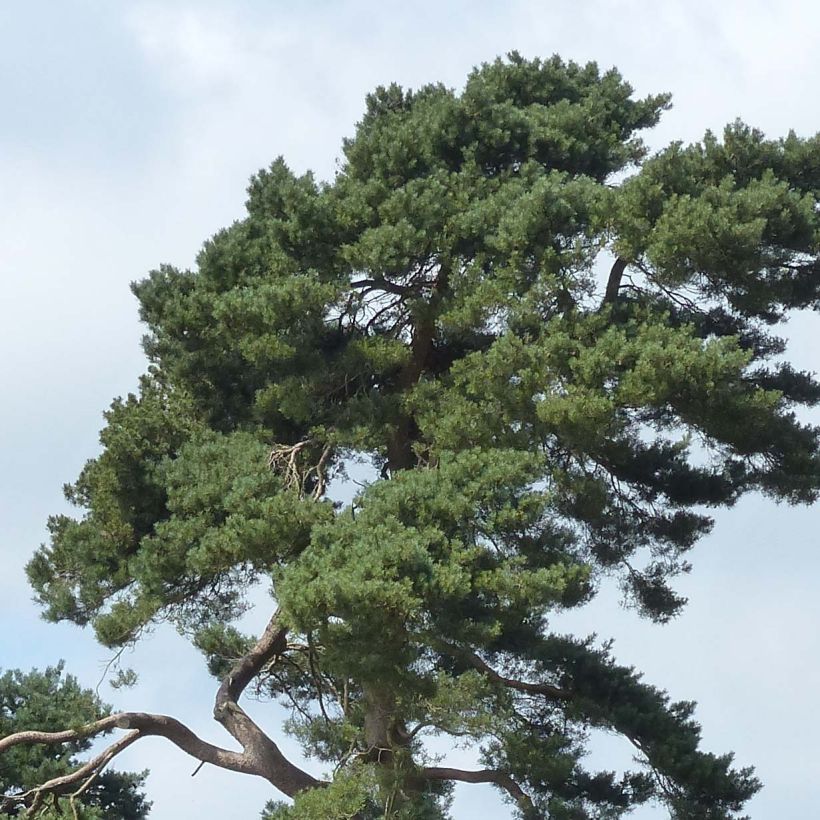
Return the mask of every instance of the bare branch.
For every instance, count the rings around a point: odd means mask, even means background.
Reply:
[[[327,483],[327,463],[334,452],[331,444],[325,444],[317,463],[305,465],[300,464],[300,456],[307,447],[316,443],[313,439],[305,439],[293,445],[287,445],[277,444],[272,447],[268,460],[268,466],[283,476],[285,486],[295,488],[303,497],[312,476],[314,483],[310,498],[318,501],[324,494]]]
[[[183,751],[198,760],[234,771],[266,777],[258,763],[242,753],[224,749],[204,741],[178,720],[169,716],[144,713],[121,713],[118,728],[138,729],[143,736],[154,736],[163,737],[170,741]]]
[[[81,795],[92,781],[113,758],[137,740],[140,736],[140,732],[135,730],[130,732],[111,744],[98,755],[71,773],[53,778],[26,792],[9,796],[0,801],[0,810],[6,811],[16,805],[25,805],[29,807],[29,812],[36,811],[36,807],[40,805],[44,797],[49,794],[59,795],[65,792],[72,786],[78,783],[83,783],[72,797]]]
[[[92,784],[100,775],[103,767],[101,767],[92,773],[80,786],[80,787],[69,795],[69,802],[74,820],[79,820],[79,816],[77,810],[76,801]]]
[[[261,672],[265,665],[275,657],[284,653],[287,649],[287,628],[281,625],[279,621],[279,609],[271,617],[262,634],[254,646],[242,657],[236,662],[222,682],[217,695],[217,702],[226,699],[236,702],[254,677]]]
[[[77,782],[84,781],[72,797],[82,794],[92,781],[113,758],[139,738],[139,731],[133,731],[116,741],[94,758],[73,772],[47,781],[39,786],[22,793],[5,796],[0,799],[0,811],[8,811],[19,805],[28,806],[27,816],[35,813],[47,794],[59,795]],[[44,735],[48,733],[34,733],[28,732],[9,736],[23,743],[27,740],[18,740],[21,736],[30,737],[36,734]],[[11,742],[3,748],[9,748],[17,743]]]
[[[0,754],[17,745],[52,744],[64,743],[100,735],[117,728],[137,731],[140,736],[157,736],[166,738],[188,754],[200,760],[225,768],[246,773],[264,775],[255,768],[243,754],[218,747],[204,741],[178,720],[169,716],[135,712],[124,712],[114,714],[74,730],[55,732],[23,731],[0,739]]]
[[[57,732],[31,731],[24,731],[12,734],[0,739],[0,754],[17,745],[53,744],[70,742],[96,736],[116,728],[118,715],[111,715],[81,727],[75,730],[68,730]]]
[[[462,658],[477,670],[481,672],[491,680],[504,686],[518,691],[543,695],[552,699],[565,701],[573,697],[569,691],[550,684],[526,682],[504,676],[492,668],[476,653],[468,649],[437,641],[437,645],[453,656]]]
[[[239,659],[221,683],[215,699],[214,716],[241,745],[244,751],[241,757],[252,762],[258,773],[267,779],[282,792],[291,797],[300,791],[320,786],[324,784],[287,760],[277,745],[244,711],[238,704],[238,699],[248,685],[265,667],[272,660],[287,651],[287,629],[279,623],[278,609],[271,618],[262,635],[248,653]]]
[[[33,805],[42,803],[43,789],[51,791],[76,782],[108,762],[115,754],[141,737],[162,736],[199,761],[242,773],[263,777],[285,794],[292,797],[301,790],[326,785],[286,760],[277,746],[236,703],[247,686],[265,665],[287,649],[287,630],[278,623],[276,612],[255,646],[234,665],[219,687],[214,708],[214,716],[242,746],[243,752],[227,750],[204,741],[178,720],[169,716],[135,712],[116,713],[76,729],[57,732],[25,731],[0,739],[0,754],[17,745],[52,744],[65,743],[96,736],[115,729],[128,729],[129,733],[75,772],[32,790]]]
[[[628,263],[625,259],[618,257],[613,264],[608,279],[602,305],[611,304],[616,301],[621,284],[622,277]]]
[[[482,783],[491,783],[505,790],[516,802],[523,811],[532,812],[535,808],[531,799],[511,776],[501,771],[489,769],[479,770],[466,770],[444,767],[427,767],[419,770],[419,775],[426,780],[454,780],[462,782],[477,784]]]

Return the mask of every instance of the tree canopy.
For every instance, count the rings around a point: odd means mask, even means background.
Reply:
[[[750,770],[702,749],[692,703],[675,701],[614,660],[608,645],[551,629],[552,614],[588,603],[605,583],[615,582],[640,615],[665,623],[685,606],[674,579],[689,570],[688,551],[712,526],[711,512],[753,491],[793,503],[813,502],[820,484],[818,430],[799,421],[797,410],[820,401],[820,383],[789,365],[778,329],[792,312],[820,305],[820,137],[770,139],[739,121],[691,146],[676,143],[649,157],[640,136],[670,104],[666,94],[638,99],[616,70],[511,55],[473,70],[460,92],[435,84],[412,92],[393,85],[371,93],[332,182],[293,174],[281,157],[250,181],[246,216],[206,242],[192,271],[163,266],[133,286],[147,330],[144,343],[150,365],[137,394],[115,401],[106,415],[101,452],[65,491],[80,517],[55,516],[27,572],[48,617],[91,626],[106,647],[126,646],[157,621],[171,621],[201,649],[219,684],[214,715],[243,747],[240,753],[206,744],[171,718],[128,712],[93,725],[165,736],[198,759],[265,778],[296,803],[269,805],[268,818],[444,818],[452,782],[493,783],[523,818],[618,818],[646,801],[663,801],[672,818],[735,819],[760,785]],[[247,687],[284,703],[293,713],[286,727],[328,771],[321,781],[289,761],[237,703]],[[584,766],[588,735],[596,727],[620,734],[635,747],[635,771],[593,771]],[[430,735],[454,738],[478,750],[483,768],[464,771],[430,759],[424,744]],[[243,635],[234,627],[258,581],[270,583],[273,616],[262,636]],[[341,503],[344,485],[366,472],[368,476],[350,503]]]

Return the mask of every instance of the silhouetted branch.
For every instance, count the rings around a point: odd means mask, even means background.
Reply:
[[[627,261],[619,257],[614,262],[609,275],[602,305],[611,304],[617,299],[623,274],[627,266]]]

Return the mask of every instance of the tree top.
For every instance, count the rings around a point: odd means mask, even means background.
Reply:
[[[347,747],[366,759],[377,745],[401,771],[418,763],[413,726],[474,738],[490,768],[525,790],[506,789],[525,815],[564,817],[610,817],[652,797],[664,799],[680,817],[732,818],[758,786],[747,770],[733,771],[729,758],[700,753],[691,704],[674,704],[591,642],[550,633],[549,613],[587,603],[610,576],[640,613],[663,623],[686,603],[673,588],[691,547],[713,524],[708,512],[755,490],[795,503],[813,502],[820,482],[817,430],[800,422],[795,410],[820,401],[820,384],[789,365],[778,328],[796,309],[817,308],[820,294],[820,139],[771,139],[739,122],[690,146],[676,143],[649,157],[640,137],[670,104],[666,94],[637,99],[617,71],[513,55],[475,69],[459,93],[435,84],[411,92],[394,85],[373,92],[332,182],[294,175],[280,158],[250,181],[246,216],[206,242],[192,271],[163,266],[136,285],[150,366],[137,394],[116,401],[106,415],[102,452],[65,491],[83,515],[50,520],[51,541],[29,564],[29,575],[49,617],[91,624],[105,645],[127,644],[158,619],[171,619],[205,651],[216,675],[225,671],[220,655],[249,651],[254,642],[232,629],[251,582],[269,578],[283,628],[305,637],[306,654],[322,673],[265,681],[272,694],[310,704],[292,726],[311,753],[345,767]],[[581,765],[584,730],[595,725],[613,729],[630,738],[654,776],[586,772]],[[348,505],[331,500],[358,460],[374,466],[374,477]],[[348,698],[332,721],[324,709],[321,675]],[[449,779],[427,767],[426,783]]]

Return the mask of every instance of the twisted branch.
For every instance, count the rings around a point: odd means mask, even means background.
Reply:
[[[154,736],[163,737],[202,763],[210,763],[221,768],[262,777],[291,798],[300,791],[325,785],[286,759],[275,742],[257,726],[238,704],[238,699],[252,680],[264,667],[287,650],[287,629],[279,624],[276,612],[254,647],[234,665],[219,687],[214,705],[214,717],[242,746],[242,752],[225,749],[202,740],[184,724],[170,716],[137,712],[124,712],[110,715],[76,729],[55,732],[33,731],[19,732],[0,739],[0,754],[18,745],[59,744],[94,737],[115,729],[126,729],[128,733],[110,745],[105,750],[72,773],[51,780],[23,794],[5,798],[0,807],[26,804],[30,815],[36,811],[47,794],[59,794],[83,779],[96,776],[115,756],[142,737]]]

